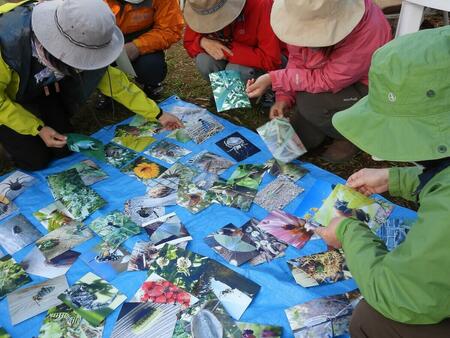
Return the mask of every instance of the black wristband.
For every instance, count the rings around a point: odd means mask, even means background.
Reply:
[[[158,109],[159,107],[159,113],[155,116],[157,117],[155,117],[158,121],[159,119],[163,114],[163,112],[161,108],[159,106]]]

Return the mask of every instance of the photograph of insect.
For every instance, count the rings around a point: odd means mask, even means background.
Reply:
[[[34,182],[34,177],[26,174],[19,171],[16,171],[11,175],[0,183],[0,196],[6,197],[10,202],[23,192],[27,187],[31,186]]]

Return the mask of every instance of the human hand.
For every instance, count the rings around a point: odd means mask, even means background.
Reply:
[[[256,79],[251,79],[247,81],[246,87],[246,91],[249,98],[253,98],[262,96],[271,85],[271,78],[269,74],[265,74]]]
[[[211,39],[204,37],[200,40],[200,45],[206,52],[208,54],[216,60],[225,60],[227,59],[227,55],[232,56],[233,52],[223,44],[221,42]]]
[[[67,137],[57,132],[52,128],[47,126],[44,126],[39,132],[38,136],[39,135],[46,145],[48,147],[57,148],[61,148],[65,146],[67,141]]]
[[[286,114],[288,110],[288,105],[289,105],[287,101],[278,101],[271,107],[270,111],[269,116],[270,119],[279,118],[283,118]]]
[[[374,194],[384,193],[384,192],[388,191],[389,177],[389,168],[377,169],[370,169],[366,168],[358,171],[349,177],[347,181],[346,185],[358,191],[367,196]]]
[[[168,130],[172,130],[184,127],[183,123],[175,116],[171,114],[167,113],[164,113],[160,116],[159,121],[164,128],[164,129]]]
[[[338,239],[336,233],[337,228],[339,225],[346,217],[339,216],[341,217],[334,217],[330,222],[327,227],[319,227],[314,230],[314,232],[322,238],[327,244],[328,245],[336,249],[341,248],[342,245]]]
[[[133,42],[129,42],[124,45],[124,48],[130,61],[133,61],[139,57],[140,53],[138,48]]]

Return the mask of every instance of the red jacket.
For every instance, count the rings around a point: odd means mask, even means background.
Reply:
[[[280,42],[272,30],[270,23],[270,16],[273,0],[247,0],[245,5],[241,14],[234,22],[223,30],[230,31],[232,41],[230,46],[234,56],[228,56],[228,61],[231,63],[261,69],[268,71],[280,68],[281,62],[281,55]],[[200,45],[200,39],[205,35],[195,32],[187,25],[184,37],[184,46],[188,54],[194,58],[199,54],[205,52]]]

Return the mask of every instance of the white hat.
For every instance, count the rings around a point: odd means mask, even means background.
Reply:
[[[34,8],[32,14],[32,29],[36,37],[46,50],[55,57],[69,66],[82,70],[93,70],[103,68],[115,61],[123,49],[124,41],[123,35],[116,25],[115,17],[108,6],[101,0],[51,0],[38,3]]]
[[[275,33],[280,40],[292,45],[307,47],[321,47],[332,46],[345,38],[357,25],[363,17],[365,10],[364,0],[275,0],[271,14],[271,25]]]

